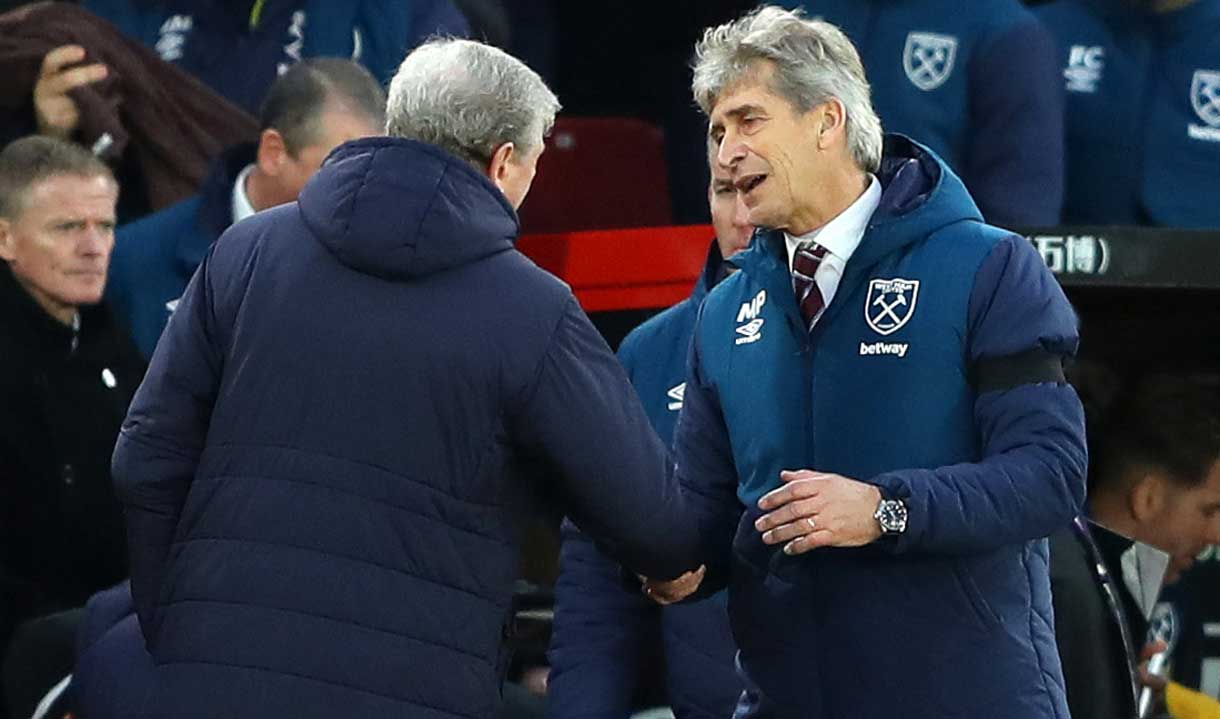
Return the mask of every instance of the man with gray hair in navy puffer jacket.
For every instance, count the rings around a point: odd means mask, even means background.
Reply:
[[[132,555],[132,586],[139,620],[158,671],[150,715],[184,718],[489,717],[498,703],[504,632],[518,563],[512,508],[529,489],[509,468],[519,459],[540,458],[557,470],[542,488],[589,535],[633,571],[671,578],[696,561],[695,514],[686,511],[665,452],[617,360],[564,285],[514,249],[518,207],[529,189],[558,101],[534,72],[499,50],[465,40],[435,40],[409,54],[390,86],[386,137],[354,141],[337,149],[294,202],[256,215],[230,229],[211,247],[165,331],[124,426],[113,460],[118,493],[126,506]]]

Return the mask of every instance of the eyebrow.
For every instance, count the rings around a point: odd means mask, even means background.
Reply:
[[[118,222],[112,217],[98,219],[81,216],[66,216],[53,217],[48,220],[48,226],[59,226],[71,224],[87,224],[94,223],[99,224],[114,225]]]
[[[757,112],[763,112],[762,106],[754,104],[747,103],[728,110],[723,114],[727,117],[733,117],[738,118]]]

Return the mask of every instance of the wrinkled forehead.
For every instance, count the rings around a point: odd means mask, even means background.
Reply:
[[[31,210],[36,210],[43,214],[62,215],[78,215],[87,209],[90,214],[99,213],[113,215],[118,195],[118,185],[114,178],[106,174],[85,174],[66,173],[50,175],[32,182],[25,189],[14,194],[14,201],[10,204],[13,219]]]
[[[749,62],[730,76],[716,97],[709,116],[712,123],[723,122],[725,118],[741,114],[742,105],[771,105],[786,102],[774,89],[775,66],[773,62],[763,59],[756,59]]]

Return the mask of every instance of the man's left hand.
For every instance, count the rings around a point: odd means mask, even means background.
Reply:
[[[782,487],[766,494],[759,500],[759,508],[767,512],[755,522],[756,529],[761,532],[764,543],[769,545],[784,544],[784,553],[796,556],[819,547],[854,547],[868,544],[881,537],[882,529],[874,515],[881,499],[881,493],[875,486],[839,475],[808,470],[781,471]]]

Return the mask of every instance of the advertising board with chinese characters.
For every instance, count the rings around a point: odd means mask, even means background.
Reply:
[[[1130,227],[1093,227],[1089,228],[1055,228],[1048,230],[1027,230],[1022,232],[1034,245],[1048,266],[1065,286],[1133,287],[1201,289],[1220,289],[1220,231],[1171,230]]]

